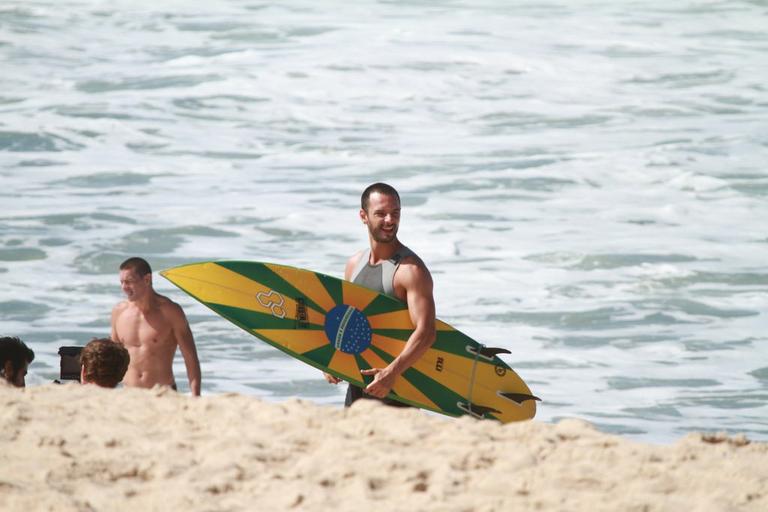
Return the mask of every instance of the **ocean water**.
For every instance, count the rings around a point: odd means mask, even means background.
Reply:
[[[768,3],[761,1],[365,1],[226,1],[2,1],[0,13],[0,333],[20,336],[37,352],[27,383],[38,386],[58,377],[58,347],[108,335],[110,308],[121,299],[117,267],[127,256],[142,255],[157,269],[205,259],[251,259],[299,266],[341,277],[345,260],[368,242],[357,215],[360,191],[371,182],[384,180],[400,189],[404,206],[400,238],[425,259],[434,276],[438,316],[485,344],[510,349],[506,359],[541,398],[539,422],[578,416],[605,431],[665,444],[692,430],[743,432],[753,439],[768,441]],[[185,307],[199,348],[205,395],[237,391],[275,402],[295,396],[339,408],[344,388],[327,385],[318,372],[236,329],[155,274],[155,287]],[[187,390],[183,362],[178,355],[174,368],[181,388]]]

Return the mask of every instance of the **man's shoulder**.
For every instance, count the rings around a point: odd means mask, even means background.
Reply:
[[[418,270],[423,271],[429,273],[428,269],[426,265],[422,259],[414,252],[410,249],[406,247],[405,255],[401,259],[399,263],[401,267],[409,268],[412,270]]]
[[[346,263],[345,268],[344,278],[349,280],[353,277],[352,275],[360,260],[367,251],[364,249],[359,251],[354,254],[348,259]]]
[[[156,297],[157,303],[156,301],[157,307],[163,316],[172,321],[179,320],[186,320],[185,314],[181,306],[169,298],[158,294]]]
[[[129,306],[129,301],[125,300],[123,300],[115,305],[112,310],[113,314],[119,314],[126,310]]]
[[[156,299],[158,308],[165,312],[183,312],[181,306],[169,298],[163,295],[157,294]]]
[[[356,265],[359,261],[363,256],[363,255],[369,251],[369,249],[363,249],[354,253],[348,260],[348,264]]]
[[[424,261],[415,253],[409,250],[407,254],[400,261],[398,270],[395,275],[395,280],[403,284],[413,284],[420,285],[424,283],[431,283],[431,275]]]

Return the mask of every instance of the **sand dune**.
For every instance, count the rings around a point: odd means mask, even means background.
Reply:
[[[0,447],[0,511],[256,511],[260,510],[471,511],[520,510],[569,511],[768,511],[768,443],[751,443],[743,437],[691,434],[668,446],[645,445],[596,431],[587,423],[571,419],[552,426],[534,421],[507,425],[466,419],[444,419],[413,410],[390,409],[367,401],[348,410],[319,406],[297,400],[275,405],[240,395],[209,396],[196,399],[165,390],[105,390],[91,386],[50,385],[22,390],[0,385]]]

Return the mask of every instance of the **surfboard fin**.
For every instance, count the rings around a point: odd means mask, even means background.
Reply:
[[[487,347],[483,346],[475,347],[467,346],[466,349],[469,353],[483,357],[484,359],[491,360],[498,354],[511,354],[511,351],[507,349],[495,347]]]
[[[501,412],[494,408],[471,403],[469,402],[460,402],[457,404],[460,409],[477,418],[483,418],[486,414],[491,413],[500,414]]]
[[[503,397],[513,401],[519,405],[528,400],[542,401],[541,399],[531,394],[517,393],[499,392],[498,394]]]

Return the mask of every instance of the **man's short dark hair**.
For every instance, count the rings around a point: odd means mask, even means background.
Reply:
[[[375,192],[382,194],[396,197],[399,204],[400,200],[399,195],[395,188],[385,183],[378,182],[368,186],[363,192],[361,198],[361,206],[362,210],[367,211],[370,195]]]
[[[102,387],[114,388],[122,381],[129,365],[130,359],[129,353],[123,345],[106,338],[91,340],[80,353],[80,360],[84,370],[84,380],[98,385]]]
[[[138,274],[141,277],[153,273],[149,264],[145,259],[138,257],[131,257],[126,260],[120,265],[119,270],[132,270]]]
[[[0,371],[4,368],[7,361],[11,362],[14,372],[19,371],[25,365],[31,363],[34,359],[34,352],[23,342],[17,337],[0,337]]]

